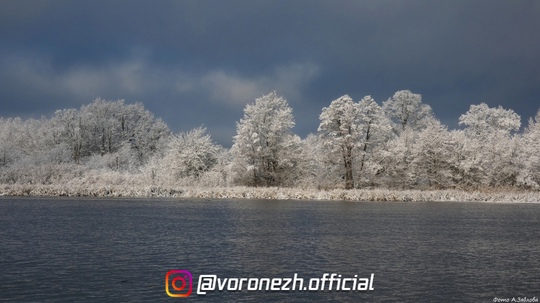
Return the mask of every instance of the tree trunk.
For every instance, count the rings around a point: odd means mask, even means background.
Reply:
[[[368,143],[371,136],[370,133],[371,124],[368,124],[368,126],[366,132],[366,136],[363,148],[363,152],[360,167],[360,172],[362,171],[364,166],[367,150]]]
[[[345,169],[345,189],[353,189],[354,185],[353,177],[352,158],[352,150],[351,148],[347,148],[347,154],[344,159]]]

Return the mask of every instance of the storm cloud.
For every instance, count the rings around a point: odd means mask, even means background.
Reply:
[[[175,132],[205,125],[218,143],[230,146],[235,130],[235,122],[242,117],[244,105],[273,90],[286,98],[293,109],[297,124],[295,132],[302,136],[317,130],[321,109],[343,94],[348,94],[357,101],[370,94],[381,104],[397,90],[406,89],[423,95],[423,101],[431,106],[439,119],[451,127],[457,127],[458,118],[473,104],[484,103],[515,109],[525,123],[540,108],[540,40],[537,36],[540,29],[540,1],[507,1],[199,1],[22,1],[2,0],[0,14],[0,116],[38,117],[51,114],[58,108],[77,108],[99,97],[111,100],[124,99],[129,103],[140,101],[151,111],[164,119]]]

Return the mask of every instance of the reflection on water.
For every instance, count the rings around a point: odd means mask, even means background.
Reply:
[[[295,201],[237,201],[109,199],[1,198],[0,203],[0,301],[100,301],[158,301],[173,300],[165,294],[164,277],[169,269],[188,269],[197,278],[199,274],[215,274],[221,277],[291,277],[296,273],[303,278],[317,278],[326,273],[365,277],[375,273],[374,291],[366,292],[214,292],[198,298],[195,289],[190,299],[210,301],[297,302],[329,301],[344,302],[478,302],[492,301],[496,297],[540,297],[540,240],[537,236],[540,225],[540,204],[424,203],[370,203]]]

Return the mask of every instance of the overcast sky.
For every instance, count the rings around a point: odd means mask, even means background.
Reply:
[[[127,103],[141,102],[158,117],[162,117],[174,132],[185,131],[205,124],[216,142],[230,147],[235,130],[235,124],[243,115],[243,107],[260,96],[274,90],[287,99],[292,108],[297,125],[293,131],[303,137],[317,130],[321,109],[340,96],[348,93],[356,102],[366,95],[372,95],[380,105],[397,90],[408,89],[423,96],[423,102],[429,104],[437,117],[451,128],[457,127],[458,118],[473,104],[481,103],[515,109],[524,123],[540,109],[540,1],[524,0],[358,1],[229,1],[225,0],[161,1],[97,1],[41,1],[0,0],[0,116],[38,117],[42,115],[50,116],[56,109],[77,108],[99,97],[109,100],[125,99]]]

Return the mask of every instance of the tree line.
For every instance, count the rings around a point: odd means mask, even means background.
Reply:
[[[295,124],[292,110],[286,99],[274,92],[264,95],[244,107],[244,117],[237,124],[232,146],[229,150],[215,143],[204,127],[174,134],[161,119],[155,117],[141,103],[127,104],[122,100],[110,101],[98,99],[78,109],[57,110],[52,117],[38,119],[0,118],[0,184],[59,184],[69,178],[85,178],[113,173],[120,173],[145,179],[154,186],[271,186],[327,189],[336,188],[448,188],[471,189],[490,187],[509,187],[540,190],[540,110],[523,131],[519,132],[521,119],[513,110],[489,106],[484,103],[473,105],[458,120],[463,129],[450,130],[435,117],[430,106],[422,102],[421,95],[402,89],[380,105],[369,95],[356,102],[347,94],[335,100],[321,110],[318,131],[302,139],[291,131]]]

